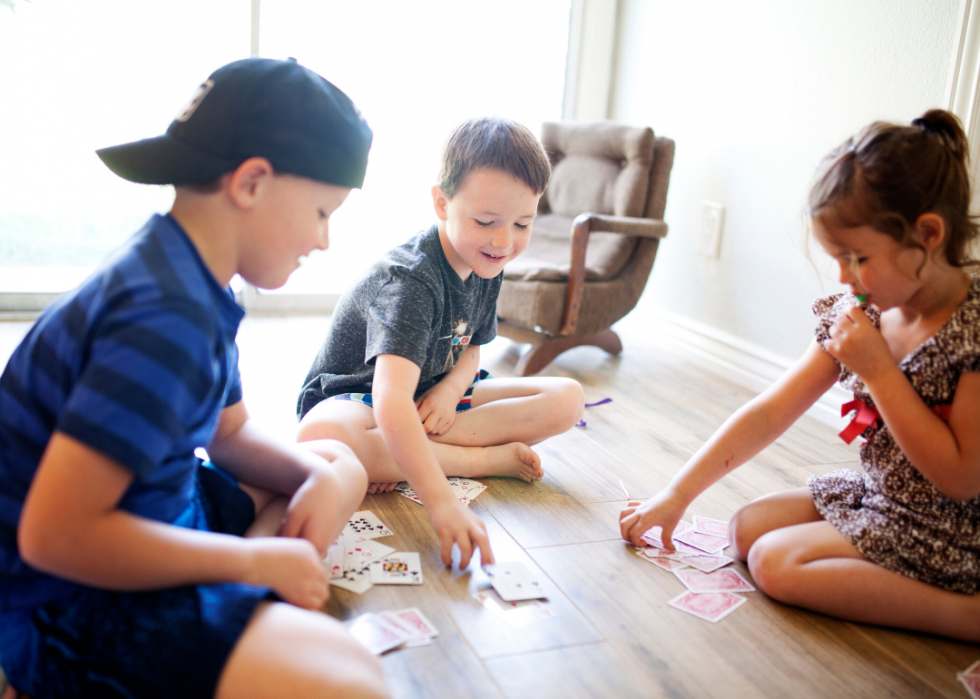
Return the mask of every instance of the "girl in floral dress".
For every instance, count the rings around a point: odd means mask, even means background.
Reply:
[[[688,505],[710,485],[772,443],[837,381],[855,395],[845,407],[854,419],[840,435],[848,442],[860,434],[862,473],[846,469],[808,479],[808,487],[765,496],[738,511],[729,525],[732,544],[762,589],[776,600],[848,620],[927,632],[975,642],[980,640],[980,278],[968,274],[978,266],[967,254],[979,231],[971,216],[966,136],[955,115],[934,109],[907,126],[876,122],[843,144],[822,161],[808,200],[813,236],[840,267],[840,279],[851,291],[816,301],[817,336],[800,360],[774,385],[736,412],[673,478],[668,487],[644,503],[631,502],[621,515],[622,536],[638,546],[649,528],[662,525],[665,546]]]

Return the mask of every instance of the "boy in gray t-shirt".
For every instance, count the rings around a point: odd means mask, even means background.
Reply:
[[[438,184],[431,189],[438,223],[385,255],[340,299],[326,339],[312,366],[298,400],[299,440],[336,439],[350,446],[369,472],[370,492],[387,492],[406,479],[424,503],[440,540],[443,563],[450,565],[452,544],[461,546],[460,567],[466,567],[476,546],[480,548],[483,565],[494,561],[483,523],[455,499],[445,477],[511,476],[534,482],[543,476],[539,456],[528,446],[570,429],[583,415],[583,392],[575,380],[552,377],[495,379],[479,369],[479,347],[496,337],[496,304],[505,265],[526,249],[539,200],[550,177],[550,165],[541,144],[527,128],[505,119],[487,118],[468,121],[453,131],[444,148]]]

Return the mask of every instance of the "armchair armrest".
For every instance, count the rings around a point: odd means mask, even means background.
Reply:
[[[587,246],[591,232],[606,232],[638,237],[661,239],[666,236],[668,228],[666,223],[662,220],[583,213],[573,220],[571,258],[564,310],[560,334],[564,336],[574,334],[577,324],[580,306],[585,284],[585,263]]]

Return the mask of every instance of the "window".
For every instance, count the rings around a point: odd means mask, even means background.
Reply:
[[[172,188],[128,184],[105,169],[94,149],[162,133],[196,86],[216,67],[249,54],[253,5],[259,7],[259,55],[281,58],[292,56],[329,79],[351,96],[376,132],[364,190],[355,191],[331,221],[331,251],[314,255],[279,293],[249,292],[246,305],[295,305],[303,294],[338,295],[374,258],[433,222],[430,188],[436,177],[441,144],[454,125],[469,117],[492,114],[513,118],[538,131],[541,121],[561,118],[570,0],[478,2],[474,0],[361,0],[357,2],[298,0],[173,0],[166,3],[133,3],[126,0],[37,0],[14,3],[14,11],[0,5],[0,88],[5,106],[0,118],[0,311],[25,304],[24,292],[61,292],[77,284],[105,254],[137,230],[150,214],[170,208]]]

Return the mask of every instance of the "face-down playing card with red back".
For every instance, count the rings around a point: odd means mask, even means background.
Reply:
[[[724,569],[706,573],[699,570],[686,569],[673,572],[690,591],[698,593],[721,592],[746,592],[752,591],[756,589],[736,571],[731,569]]]
[[[669,604],[674,607],[708,621],[714,623],[720,620],[747,601],[745,597],[727,592],[701,594],[687,591],[670,600]]]

